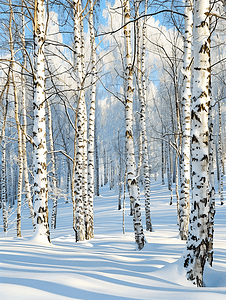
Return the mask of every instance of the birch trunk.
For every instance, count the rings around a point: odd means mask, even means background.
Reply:
[[[119,190],[118,203],[118,210],[121,210],[122,205],[121,204],[122,200],[121,202],[122,194],[122,161],[120,149],[120,144],[119,133],[119,129],[118,132],[118,144],[119,160],[119,164],[118,181]]]
[[[124,176],[124,186],[123,201],[123,223],[122,221],[123,234],[125,234],[125,207],[126,191],[126,182],[127,168],[126,168]]]
[[[219,100],[218,103],[218,126],[219,130],[218,131],[218,152],[217,156],[219,169],[218,189],[219,194],[220,198],[221,205],[225,204],[224,203],[223,190],[223,178],[224,174],[223,165],[223,161],[222,156],[223,158],[222,149],[222,126],[221,109],[221,105]]]
[[[95,109],[96,103],[95,105],[96,95],[96,54],[95,35],[94,31],[93,10],[93,0],[90,1],[89,25],[90,34],[91,56],[91,93],[90,97],[91,101],[90,106],[89,120],[88,137],[88,183],[87,187],[88,193],[88,202],[89,212],[87,226],[87,239],[94,238],[94,234],[93,211],[93,207],[94,185],[94,146],[95,124]]]
[[[22,146],[22,135],[19,118],[19,104],[18,100],[16,87],[14,79],[13,69],[13,65],[12,68],[12,78],[14,93],[15,114],[15,118],[17,126],[18,138],[17,136],[18,142],[18,159],[19,171],[17,189],[17,237],[21,237],[21,209],[22,193],[23,173],[23,165]]]
[[[44,53],[45,29],[45,4],[43,0],[35,0],[34,23],[34,124],[33,128],[34,148],[33,160],[34,170],[34,217],[36,229],[35,230],[35,237],[39,240],[50,242],[50,236],[48,220],[48,193],[47,170],[47,166],[46,161],[47,157],[46,138],[45,113],[45,82]]]
[[[74,187],[75,191],[74,193],[75,197],[75,218],[74,224],[75,238],[76,242],[85,240],[84,216],[83,205],[82,187],[83,175],[83,145],[84,147],[83,139],[83,135],[80,129],[81,128],[83,127],[81,115],[82,115],[82,111],[83,109],[81,104],[79,100],[78,107],[78,116],[77,125],[78,131],[77,129],[76,148],[76,162],[75,179],[75,183]]]
[[[170,203],[168,204],[172,205],[173,201],[172,183],[172,175],[171,168],[172,170],[171,156],[170,141],[168,137],[167,150],[167,173],[168,185],[168,189],[170,192]]]
[[[143,158],[142,155],[143,157],[142,150],[142,133],[140,129],[141,128],[138,128],[139,134],[139,141],[138,154],[139,156],[137,170],[137,175],[136,175],[138,179],[138,183],[139,185],[142,184],[142,178],[141,180],[142,174],[142,162]],[[138,96],[139,98],[139,94],[138,92]],[[138,89],[139,91],[139,86]],[[139,99],[140,101],[140,98]]]
[[[83,160],[82,183],[82,189],[83,203],[85,227],[85,237],[86,239],[90,239],[91,230],[89,222],[90,210],[89,204],[88,201],[87,188],[88,188],[87,184],[88,178],[88,167],[87,163],[88,161],[87,150],[88,146],[87,133],[87,111],[85,97],[85,91],[84,87],[85,79],[85,64],[84,55],[85,51],[84,28],[82,14],[82,4],[81,0],[79,0],[80,12],[80,37],[81,35],[80,43],[81,41],[80,48],[80,61],[81,65],[80,86],[81,87],[80,94],[82,104],[83,108],[82,114],[83,122],[82,121],[83,126],[82,130],[83,134]]]
[[[140,105],[140,125],[141,133],[142,141],[141,139],[142,151],[142,158],[143,174],[144,182],[145,204],[146,226],[146,230],[151,232],[152,231],[152,227],[150,207],[150,179],[149,168],[148,147],[147,141],[146,122],[146,102],[144,97],[146,93],[144,91],[145,87],[142,84],[142,72],[144,75],[144,70],[141,69],[142,65],[141,61],[145,61],[143,56],[141,60],[140,42],[140,38],[141,34],[139,24],[137,24],[138,29],[137,30],[137,73],[138,89],[138,93]],[[144,48],[141,54],[145,56],[145,49]],[[145,47],[145,44],[143,44],[143,48]],[[147,34],[144,31],[143,34]],[[145,39],[145,36],[143,36],[143,39]]]
[[[162,134],[161,147],[161,154],[162,158],[161,156],[162,160],[161,169],[162,181],[162,185],[166,184],[165,183],[164,175],[165,171],[165,164],[164,149],[164,143],[163,136],[163,132],[162,130]]]
[[[211,96],[211,104],[209,108],[208,124],[209,126],[209,202],[208,223],[208,247],[207,260],[211,267],[212,266],[213,258],[213,242],[214,226],[215,206],[215,195],[214,174],[214,147],[213,126],[212,111],[212,107],[213,101]]]
[[[133,211],[133,217],[135,237],[135,241],[138,249],[140,250],[144,247],[145,241],[141,219],[140,204],[138,193],[138,184],[136,176],[135,163],[134,153],[133,134],[133,130],[132,126],[133,120],[133,77],[132,60],[131,37],[130,28],[130,24],[127,24],[130,21],[130,12],[129,1],[125,0],[123,4],[124,14],[124,24],[128,25],[124,26],[125,48],[126,52],[125,65],[126,73],[125,71],[125,76],[126,84],[125,82],[126,90],[126,109],[125,113],[126,123],[126,135],[127,171],[127,176],[129,188],[130,201],[132,205]]]
[[[203,272],[207,256],[208,244],[208,234],[209,190],[209,164],[208,141],[209,132],[208,129],[208,114],[210,102],[209,92],[210,68],[210,49],[209,12],[209,0],[195,0],[194,5],[194,25],[193,29],[194,45],[194,76],[192,98],[191,123],[192,149],[192,170],[193,184],[189,230],[187,242],[187,247],[185,255],[184,266],[187,272],[187,279],[191,281],[198,286],[203,286]]]
[[[11,164],[12,163],[8,163],[6,169],[8,170],[7,175],[7,186],[13,187],[11,186],[13,186],[12,173],[12,169]],[[13,201],[12,200],[12,189],[10,188],[11,189],[7,189],[7,197],[9,205],[12,206]],[[10,162],[12,161],[11,156],[11,152],[9,155],[9,160]]]
[[[8,226],[8,211],[6,205],[7,200],[6,181],[6,151],[5,134],[6,120],[7,116],[8,104],[9,82],[9,78],[8,80],[8,83],[6,95],[6,102],[4,110],[4,116],[2,130],[1,134],[2,154],[2,158],[1,163],[2,161],[1,172],[1,200],[3,219],[3,231],[6,232],[7,232]],[[8,77],[10,72],[10,70],[8,73]]]
[[[104,184],[105,186],[108,182],[107,164],[106,151],[104,147],[104,155],[103,153],[104,157],[103,158],[104,162],[103,160],[104,166]]]
[[[6,205],[7,198],[6,197],[6,154],[5,143],[5,139],[3,135],[2,146],[2,160],[1,177],[1,195],[2,205],[3,223],[3,231],[6,232],[7,232],[8,226],[8,211]]]
[[[71,171],[70,162],[68,158],[67,159],[67,194],[66,201],[64,202],[68,203],[69,201],[69,197],[71,185],[72,180],[71,182]]]
[[[82,75],[83,71],[81,47],[82,42],[81,31],[80,15],[81,9],[80,1],[76,2],[74,0],[74,29],[75,61],[75,66],[77,74],[78,80],[78,86],[80,89],[78,98],[76,123],[77,128],[76,139],[76,145],[75,149],[76,155],[75,175],[74,192],[75,199],[74,208],[74,224],[75,238],[76,242],[85,240],[85,231],[83,201],[83,195],[84,175],[83,171],[84,163],[83,159],[84,155],[84,120],[83,116],[84,112],[84,103],[85,99],[84,90],[82,87],[83,76]]]
[[[19,103],[18,99],[17,92],[14,75],[14,52],[13,45],[12,26],[13,14],[12,5],[11,1],[9,2],[10,8],[10,17],[9,30],[10,42],[11,62],[10,66],[11,72],[11,78],[13,86],[14,100],[14,105],[15,121],[16,121],[18,137],[17,136],[18,142],[18,159],[19,173],[18,177],[17,194],[17,237],[21,237],[21,208],[22,192],[23,170],[23,166],[22,145],[22,136],[19,117]]]
[[[95,158],[95,189],[96,187],[95,191],[95,193],[98,197],[100,195],[99,190],[99,157],[98,153],[97,138],[97,132],[96,119],[95,117],[95,121],[94,138],[94,146],[95,150],[94,148]]]
[[[31,193],[30,189],[29,178],[28,170],[26,142],[27,121],[26,104],[26,81],[24,73],[25,73],[25,69],[27,66],[26,59],[26,55],[25,46],[26,48],[25,41],[25,22],[23,10],[23,4],[21,7],[21,11],[22,17],[21,15],[22,21],[22,35],[23,55],[23,63],[21,73],[22,93],[22,106],[23,124],[22,145],[23,162],[24,180],[26,195],[26,201],[28,205],[32,221],[33,226],[35,229],[34,218],[34,210],[33,206]]]
[[[52,128],[52,114],[50,104],[48,100],[46,100],[46,104],[48,112],[48,117],[49,137],[50,142],[51,162],[51,168],[52,192],[52,200],[53,204],[51,220],[51,227],[52,229],[56,229],[57,208],[58,197],[57,194],[57,186],[56,167],[54,151],[53,133]]]
[[[84,92],[83,101],[83,110],[82,114],[83,122],[83,165],[82,186],[83,204],[84,211],[85,231],[85,237],[86,239],[90,239],[91,230],[89,222],[90,212],[90,208],[88,203],[87,186],[88,176],[87,169],[88,165],[87,164],[88,159],[87,152],[87,113],[85,99],[85,94]]]
[[[74,148],[74,153],[72,169],[71,184],[71,195],[73,207],[73,228],[75,232],[76,226],[75,227],[76,218],[76,210],[75,193],[76,179],[77,179],[75,175],[76,171],[76,166],[77,162],[76,157],[76,147],[77,135],[77,131],[75,131],[74,142],[73,144]],[[75,126],[77,123],[77,115],[76,117]]]
[[[182,137],[181,160],[181,185],[179,205],[179,230],[180,236],[182,240],[186,240],[188,235],[189,216],[190,210],[190,202],[189,198],[190,186],[190,135],[191,117],[190,113],[191,95],[191,65],[192,59],[191,54],[191,50],[192,28],[193,22],[191,2],[190,0],[185,0],[185,9],[184,14],[186,15],[185,20],[184,48],[183,79],[183,85],[181,106],[182,114]]]

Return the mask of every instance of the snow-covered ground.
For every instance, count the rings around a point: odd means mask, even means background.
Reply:
[[[198,289],[185,279],[185,274],[181,258],[186,243],[179,240],[176,213],[176,203],[169,205],[169,193],[166,187],[157,182],[152,182],[152,220],[154,232],[149,234],[145,232],[147,243],[142,251],[135,251],[132,219],[129,215],[129,202],[127,197],[126,204],[126,234],[122,235],[122,211],[117,211],[117,195],[107,187],[101,188],[101,196],[95,198],[94,210],[95,232],[95,240],[78,243],[74,243],[74,233],[72,229],[72,205],[60,202],[58,208],[57,230],[51,231],[51,245],[36,244],[32,239],[33,232],[30,219],[28,219],[28,211],[25,205],[23,210],[22,231],[23,238],[16,238],[16,232],[13,228],[16,215],[14,211],[10,217],[11,223],[7,236],[3,235],[1,222],[0,245],[0,300],[31,300],[35,299],[54,300],[78,299],[91,300],[136,299],[184,299],[218,299],[226,299],[226,206],[220,206],[217,200],[217,209],[215,225],[215,240],[214,245],[215,251],[213,268],[206,268],[204,280],[207,287]]]

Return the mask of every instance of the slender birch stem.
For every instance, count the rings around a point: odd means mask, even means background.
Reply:
[[[209,202],[208,223],[208,247],[207,260],[211,267],[212,266],[213,258],[213,242],[214,226],[215,206],[215,194],[214,173],[214,145],[213,130],[212,109],[212,103],[213,101],[211,96],[211,104],[209,108],[208,124],[209,126]]]
[[[141,61],[144,61],[144,57],[141,58],[140,35],[140,27],[138,23],[137,25],[137,75],[138,87],[138,91],[140,106],[140,119],[141,137],[142,155],[143,174],[144,180],[145,203],[146,226],[146,230],[151,232],[152,230],[152,226],[150,208],[150,181],[149,168],[148,147],[147,143],[146,120],[146,104],[145,106],[146,100],[144,97],[146,94],[144,90],[144,79],[143,82],[143,86],[142,83],[142,74],[145,71],[141,69],[142,65]],[[145,49],[143,49],[142,53],[145,57]],[[145,44],[142,44],[143,48],[145,47]],[[143,39],[145,39],[145,36],[143,36]],[[138,15],[138,11],[139,7],[137,10]],[[142,33],[145,34],[145,32]]]
[[[95,193],[98,197],[100,195],[99,188],[99,156],[98,152],[97,137],[97,128],[96,124],[97,122],[95,117],[95,123],[94,136],[94,140],[95,156],[95,182],[96,180],[95,185],[96,189]]]
[[[52,185],[52,198],[53,204],[51,220],[51,227],[52,229],[56,229],[57,208],[58,197],[57,194],[57,186],[56,167],[54,151],[53,133],[52,128],[52,114],[50,104],[48,98],[46,101],[46,104],[48,112],[48,117],[49,137],[50,142],[51,160],[51,169],[52,177],[51,175]]]
[[[75,59],[75,66],[77,74],[78,82],[78,86],[80,90],[78,98],[77,108],[76,115],[77,113],[76,121],[77,125],[76,140],[76,146],[75,150],[76,156],[75,172],[74,193],[75,198],[74,209],[74,223],[73,225],[75,233],[75,238],[76,242],[85,240],[84,216],[83,201],[83,195],[82,195],[84,183],[84,172],[83,174],[84,162],[83,160],[84,156],[84,127],[85,129],[84,120],[84,105],[85,99],[84,89],[82,88],[83,74],[83,65],[82,59],[83,59],[81,50],[82,44],[80,15],[81,9],[81,5],[80,1],[76,2],[74,0],[74,37],[75,53],[74,51]]]
[[[13,13],[11,0],[9,1],[10,9],[10,16],[9,31],[10,41],[11,63],[11,77],[13,85],[14,100],[14,104],[15,120],[17,125],[18,139],[18,158],[19,172],[17,190],[17,237],[21,237],[21,208],[22,192],[23,170],[23,166],[22,145],[22,137],[20,124],[19,115],[19,104],[15,82],[14,75],[14,62],[13,64],[14,58],[13,40],[12,31],[12,27]]]
[[[192,9],[190,0],[185,0],[185,10],[184,14],[188,17],[185,17],[185,23],[184,46],[184,53],[183,76],[184,74],[183,82],[183,86],[181,106],[182,114],[182,137],[181,160],[181,185],[179,207],[179,228],[180,236],[182,240],[186,240],[188,235],[189,216],[190,208],[189,192],[190,190],[190,134],[191,118],[190,113],[191,91],[191,49],[192,27],[193,23],[192,16]]]
[[[94,31],[93,10],[93,0],[90,0],[89,26],[90,32],[91,57],[91,74],[92,72],[91,81],[90,110],[89,117],[88,140],[88,183],[87,187],[88,191],[88,205],[89,211],[87,229],[87,239],[94,238],[94,234],[93,211],[93,207],[94,185],[94,146],[95,124],[95,116],[96,84],[96,56],[95,35]]]
[[[221,205],[225,204],[224,203],[223,190],[223,178],[224,174],[223,165],[223,161],[222,156],[223,158],[222,149],[222,130],[221,105],[219,100],[218,103],[218,125],[219,123],[218,129],[219,127],[218,134],[218,156],[217,154],[219,169],[219,173],[218,186],[218,190],[220,198]]]
[[[6,95],[6,103],[4,109],[4,113],[3,124],[1,134],[2,153],[2,157],[1,162],[2,162],[1,173],[1,202],[2,206],[3,222],[3,231],[6,232],[7,232],[8,226],[8,211],[6,205],[7,198],[6,183],[6,152],[5,133],[6,121],[7,117],[8,105],[9,82],[9,76],[8,78],[8,83]],[[10,72],[10,69],[9,68],[8,77]]]
[[[35,231],[35,236],[40,239],[50,242],[50,236],[48,220],[48,193],[47,170],[47,166],[46,161],[47,157],[46,138],[45,111],[45,84],[44,51],[45,29],[44,19],[45,17],[45,5],[43,0],[35,0],[34,23],[34,40],[35,38],[34,47],[34,125],[33,129],[34,145],[34,154],[33,158],[34,172],[34,214],[36,230]]]
[[[126,71],[125,75],[126,81],[126,109],[125,113],[126,121],[126,141],[127,163],[127,176],[129,188],[130,200],[134,214],[133,212],[133,217],[135,237],[135,241],[139,250],[140,250],[144,247],[145,241],[141,219],[140,204],[139,197],[138,184],[136,176],[135,163],[134,152],[132,120],[133,110],[133,80],[132,57],[131,41],[130,30],[130,24],[127,24],[130,20],[130,12],[129,1],[125,0],[123,4],[124,12],[124,24],[128,25],[124,26],[124,33],[126,49],[126,56],[125,61]]]
[[[121,204],[122,200],[121,202],[122,194],[122,177],[121,179],[122,175],[122,160],[120,150],[120,144],[119,133],[119,129],[118,132],[118,144],[119,160],[119,166],[118,181],[119,189],[118,204],[118,210],[121,210],[121,206],[122,206]]]
[[[21,7],[21,11],[22,17],[21,15],[22,21],[22,35],[23,55],[23,63],[21,71],[22,92],[22,104],[23,124],[22,145],[23,158],[24,178],[25,187],[26,193],[26,201],[28,204],[32,221],[33,226],[35,229],[34,218],[34,210],[33,206],[31,193],[30,188],[28,170],[26,143],[27,120],[26,107],[26,82],[24,73],[27,66],[26,61],[25,40],[25,22],[23,10],[23,4]],[[22,5],[23,3],[24,0],[22,0]]]

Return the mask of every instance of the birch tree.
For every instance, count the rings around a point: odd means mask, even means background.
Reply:
[[[132,58],[131,39],[130,24],[127,23],[130,21],[130,10],[129,1],[125,0],[123,4],[124,14],[124,24],[126,24],[124,27],[125,47],[126,52],[125,55],[125,70],[126,68],[125,77],[125,84],[126,104],[125,108],[126,134],[126,150],[127,156],[126,160],[127,170],[127,178],[129,187],[129,191],[130,201],[132,205],[135,240],[138,249],[140,250],[144,247],[145,241],[141,220],[140,201],[138,195],[139,191],[138,188],[138,184],[136,176],[135,163],[134,153],[133,134],[133,130],[132,126],[133,120],[133,71]]]
[[[17,194],[17,236],[21,238],[21,208],[22,194],[23,166],[22,145],[22,134],[20,125],[19,114],[19,103],[14,73],[14,59],[13,38],[12,28],[13,20],[13,15],[12,4],[9,0],[10,12],[9,30],[10,44],[11,61],[10,65],[11,73],[11,78],[13,86],[14,104],[14,108],[15,118],[17,129],[18,137],[17,135],[18,145],[18,159],[19,173],[18,177]]]
[[[97,139],[97,127],[96,123],[97,123],[96,117],[95,116],[94,131],[94,149],[95,161],[95,165],[94,163],[95,167],[95,193],[98,197],[100,195],[99,186],[99,155]]]
[[[34,175],[34,220],[36,228],[35,231],[35,236],[39,241],[39,239],[50,242],[50,236],[48,220],[48,194],[47,171],[47,165],[46,160],[47,156],[46,137],[45,112],[45,80],[44,55],[45,29],[45,3],[41,0],[35,0],[34,19],[34,104],[34,124],[33,129],[34,151],[33,155]]]
[[[184,18],[185,22],[184,45],[184,52],[183,75],[183,86],[181,106],[182,114],[182,136],[181,159],[181,185],[179,207],[179,228],[180,236],[182,240],[186,240],[188,233],[189,216],[190,208],[189,200],[190,180],[190,130],[191,118],[190,113],[191,91],[191,69],[192,59],[191,52],[192,30],[193,21],[192,20],[192,4],[190,0],[185,0],[185,9],[184,13],[186,17]]]
[[[218,102],[218,141],[218,147],[216,147],[217,152],[216,154],[216,158],[218,161],[218,167],[219,165],[218,171],[219,169],[218,176],[218,191],[220,199],[221,205],[225,204],[224,203],[223,190],[223,179],[224,173],[223,169],[223,165],[222,142],[222,123],[221,108],[221,104],[219,100]]]
[[[2,156],[1,163],[2,161],[1,172],[1,182],[0,180],[1,186],[1,203],[3,219],[3,231],[7,233],[8,225],[8,212],[6,203],[7,201],[6,181],[6,150],[5,133],[7,116],[8,106],[9,83],[9,77],[10,69],[9,67],[8,76],[8,77],[6,85],[6,97],[3,115],[3,123],[0,141],[1,139],[2,152]]]
[[[85,40],[84,33],[83,14],[82,14],[84,10],[82,6],[82,1],[79,0],[80,14],[79,12],[80,38],[80,53],[79,58],[81,65],[81,72],[79,72],[80,90],[80,97],[79,102],[81,102],[82,108],[82,112],[81,116],[82,120],[82,129],[81,127],[83,138],[83,149],[82,160],[83,158],[82,167],[82,191],[83,205],[84,215],[85,237],[86,239],[90,239],[90,235],[88,231],[90,232],[89,221],[90,212],[90,208],[88,202],[87,188],[88,174],[88,164],[87,166],[88,160],[87,149],[88,145],[87,134],[88,134],[87,129],[88,125],[87,118],[87,110],[85,98],[85,81],[86,77],[85,66]]]
[[[214,142],[213,121],[213,100],[211,90],[211,80],[209,83],[210,99],[210,103],[208,119],[209,133],[209,202],[208,223],[208,243],[207,260],[211,267],[212,266],[213,258],[213,241],[214,227],[215,205],[215,194],[214,173]]]
[[[57,208],[58,197],[57,196],[57,186],[56,167],[54,151],[53,133],[52,124],[52,114],[50,104],[48,99],[47,98],[46,103],[48,113],[48,117],[49,137],[50,144],[51,160],[51,169],[52,193],[52,200],[53,204],[51,220],[51,227],[52,229],[56,229]]]
[[[28,204],[32,221],[33,226],[35,226],[34,223],[34,211],[31,194],[29,180],[28,168],[27,155],[26,139],[27,127],[27,122],[26,101],[26,83],[25,70],[27,67],[26,49],[25,38],[25,19],[23,5],[23,0],[22,1],[21,9],[22,29],[21,39],[22,45],[23,61],[21,69],[21,74],[22,96],[22,106],[23,124],[22,145],[23,162],[24,180],[26,195],[26,201]]]
[[[87,230],[86,236],[86,240],[94,237],[93,211],[93,207],[94,185],[94,150],[95,120],[95,116],[96,84],[96,53],[95,36],[94,32],[93,9],[93,0],[90,0],[89,23],[90,36],[91,54],[91,84],[90,107],[89,119],[88,138],[88,187],[87,185],[88,193],[88,204],[89,212],[87,225],[86,232]]]
[[[209,132],[208,129],[208,114],[210,102],[209,90],[210,70],[210,44],[209,17],[209,0],[194,0],[194,24],[193,28],[194,50],[194,74],[192,98],[191,123],[191,133],[192,139],[191,143],[192,159],[192,170],[193,182],[189,231],[184,262],[184,266],[187,272],[187,279],[191,281],[198,286],[203,286],[203,272],[207,256],[208,244],[208,234],[209,188],[209,164],[208,141]]]
[[[142,158],[143,174],[144,180],[145,202],[146,228],[147,231],[152,231],[152,226],[150,208],[150,178],[149,169],[148,146],[147,142],[146,119],[146,98],[145,100],[146,92],[146,88],[144,71],[145,49],[146,23],[145,25],[146,20],[144,20],[142,35],[140,27],[138,22],[137,25],[137,74],[138,90],[138,94],[140,105],[140,114],[139,112],[140,120],[141,138],[142,152]],[[147,0],[145,3],[145,13],[147,10]],[[136,19],[139,15],[139,6],[137,9],[137,14]],[[140,36],[142,36],[142,46],[141,48]],[[142,49],[142,54],[141,52]]]
[[[77,111],[77,115],[76,122],[77,120],[76,145],[76,149],[75,147],[76,155],[75,180],[74,187],[75,191],[74,194],[75,198],[74,203],[75,208],[74,211],[74,224],[75,238],[76,242],[81,241],[85,239],[85,231],[83,201],[83,194],[82,196],[83,188],[83,184],[84,180],[83,175],[84,175],[83,171],[84,163],[83,165],[84,142],[84,134],[85,124],[84,126],[85,118],[83,117],[84,111],[85,97],[84,90],[82,85],[83,81],[83,63],[82,61],[83,57],[81,51],[82,40],[81,33],[81,5],[80,1],[74,1],[74,34],[75,56],[75,66],[77,74],[78,82],[78,86],[80,89],[78,98]]]

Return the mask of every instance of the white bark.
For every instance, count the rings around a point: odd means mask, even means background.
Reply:
[[[2,160],[1,177],[1,195],[2,205],[3,223],[3,231],[6,232],[7,232],[8,226],[8,212],[6,204],[6,167],[6,158],[5,141],[3,136],[2,147]]]
[[[88,165],[87,164],[88,159],[87,154],[87,113],[85,99],[85,92],[84,94],[82,103],[83,105],[82,117],[83,119],[83,145],[83,166],[82,185],[83,205],[84,211],[85,231],[85,237],[86,239],[90,239],[90,227],[89,220],[90,212],[88,203],[87,186],[88,175],[87,170]]]
[[[83,145],[84,147],[83,139],[83,135],[80,129],[83,127],[82,121],[83,123],[83,121],[81,117],[83,108],[82,107],[80,100],[78,103],[78,116],[77,125],[78,131],[77,129],[76,148],[76,160],[75,181],[74,190],[76,191],[74,192],[75,198],[75,220],[74,224],[75,236],[76,242],[85,240],[84,216],[83,205],[82,187],[83,175]]]
[[[141,184],[142,184],[142,178],[141,180],[142,174],[142,162],[143,158],[142,155],[143,157],[142,150],[142,133],[140,129],[141,128],[138,128],[139,142],[138,153],[139,157],[138,160],[137,173],[138,183]],[[139,94],[138,92],[138,97],[140,97]],[[139,84],[138,86],[138,91],[139,89]]]
[[[95,193],[98,197],[100,195],[99,190],[99,157],[97,141],[97,132],[96,119],[95,117],[95,122],[94,139],[95,155]]]
[[[119,191],[118,202],[118,210],[122,210],[121,209],[122,204],[121,206],[122,199],[121,201],[122,195],[122,189],[123,191],[122,185],[123,181],[122,183],[122,161],[120,147],[119,130],[118,131],[118,145],[119,161],[119,166],[118,170],[119,168],[118,177],[118,187]]]
[[[21,210],[22,190],[23,170],[23,166],[22,145],[22,134],[20,125],[19,114],[19,104],[17,92],[14,75],[14,53],[13,44],[12,27],[13,15],[12,4],[9,0],[10,12],[9,33],[10,41],[11,63],[10,62],[11,74],[11,78],[13,86],[14,102],[14,107],[15,119],[17,127],[17,131],[18,135],[17,137],[18,143],[18,159],[19,173],[18,177],[17,194],[17,236],[21,238]]]
[[[130,24],[127,24],[130,21],[130,12],[129,1],[125,0],[123,4],[124,12],[124,24],[128,25],[124,26],[125,47],[126,51],[125,66],[126,71],[125,75],[126,83],[125,81],[126,91],[126,109],[125,113],[126,121],[126,135],[127,171],[127,178],[129,187],[129,191],[130,199],[132,205],[133,211],[133,217],[135,237],[135,241],[139,250],[140,250],[144,247],[145,241],[141,219],[140,204],[138,193],[138,184],[136,176],[135,163],[134,153],[133,134],[133,130],[132,126],[133,120],[133,81],[132,58],[131,39],[130,28]]]
[[[171,168],[172,170],[171,155],[170,140],[168,137],[168,140],[166,148],[167,151],[166,152],[167,158],[166,156],[167,164],[167,175],[168,185],[168,189],[170,192],[170,205],[172,205],[173,201],[172,183],[172,175]]]
[[[179,205],[179,228],[180,236],[182,240],[187,240],[189,220],[190,206],[189,194],[190,188],[190,135],[191,117],[190,113],[191,95],[191,66],[192,60],[191,51],[192,29],[193,21],[191,1],[187,0],[185,2],[185,9],[184,14],[186,15],[185,20],[184,47],[183,80],[183,85],[181,106],[182,116],[182,136],[181,159],[181,185]]]
[[[85,123],[84,112],[85,97],[84,90],[82,85],[83,79],[83,58],[81,50],[82,46],[81,27],[81,15],[80,17],[81,9],[81,5],[80,1],[76,2],[74,0],[74,31],[75,59],[75,63],[76,73],[78,80],[78,87],[80,88],[77,106],[77,118],[76,122],[77,127],[76,140],[76,149],[75,147],[76,155],[75,177],[74,188],[74,194],[75,198],[74,209],[74,224],[75,238],[76,242],[85,240],[85,230],[84,217],[83,200],[84,178],[84,148],[84,133],[85,128],[84,121]]]
[[[212,266],[213,258],[213,242],[214,226],[215,206],[215,194],[214,173],[214,146],[213,129],[212,108],[212,97],[211,100],[211,104],[209,110],[208,122],[209,128],[209,202],[208,223],[208,247],[207,260],[211,267]]]
[[[224,174],[223,161],[222,156],[223,158],[222,149],[222,128],[221,111],[221,105],[219,100],[218,105],[218,129],[218,149],[217,147],[218,152],[217,156],[219,168],[218,188],[218,192],[220,197],[221,206],[222,205],[224,204],[223,189],[223,178]]]
[[[47,157],[46,138],[45,111],[45,84],[44,51],[45,29],[45,11],[44,2],[41,0],[35,0],[34,23],[34,40],[35,38],[34,47],[34,124],[33,128],[34,150],[33,158],[34,172],[34,216],[36,229],[35,230],[35,237],[39,240],[50,242],[50,235],[48,221],[48,194],[47,171],[47,166],[46,161]]]
[[[194,5],[194,24],[193,28],[194,46],[194,76],[192,98],[191,123],[192,133],[192,168],[193,184],[189,230],[187,245],[185,256],[184,266],[187,272],[187,279],[191,281],[198,286],[203,286],[203,272],[207,256],[208,244],[208,234],[209,190],[209,166],[208,137],[209,133],[208,128],[208,114],[210,102],[209,92],[210,64],[210,45],[209,19],[208,15],[209,11],[209,0],[195,0]]]
[[[14,95],[15,113],[15,118],[17,126],[18,138],[17,136],[18,142],[18,161],[19,171],[17,189],[17,237],[21,237],[21,209],[22,193],[23,173],[23,165],[22,146],[22,135],[19,118],[19,102],[18,100],[16,87],[14,79],[14,72],[12,68],[12,79],[14,91]]]
[[[89,213],[88,220],[86,228],[87,234],[87,239],[94,238],[94,234],[93,211],[93,207],[94,185],[94,146],[95,124],[95,116],[96,84],[96,54],[95,35],[94,31],[93,10],[93,0],[90,1],[89,25],[90,34],[91,56],[91,84],[90,107],[89,117],[88,140],[88,183],[87,188]]]
[[[24,180],[26,195],[25,194],[27,204],[29,208],[32,221],[33,227],[35,227],[34,222],[34,210],[33,206],[31,193],[30,188],[28,170],[26,143],[27,120],[26,105],[26,83],[25,72],[25,68],[27,68],[25,46],[26,48],[25,41],[25,19],[23,11],[23,5],[21,6],[22,30],[22,34],[21,39],[22,37],[23,53],[23,63],[21,71],[22,96],[22,105],[23,125],[22,144],[23,166]]]
[[[165,164],[164,149],[164,144],[163,135],[163,131],[162,129],[162,133],[161,148],[161,157],[162,155],[161,160],[162,158],[161,163],[162,161],[161,168],[162,184],[163,186],[165,183],[164,175],[165,171]]]
[[[52,114],[50,105],[49,100],[46,100],[46,104],[48,112],[48,118],[49,138],[50,143],[51,161],[51,171],[52,191],[52,200],[53,204],[51,220],[51,227],[52,229],[56,229],[57,208],[58,197],[57,194],[57,182],[56,169],[56,165],[54,151],[53,133],[52,128]]]
[[[85,79],[85,61],[84,56],[85,50],[84,29],[82,16],[81,11],[82,13],[82,4],[81,0],[79,0],[80,10],[80,37],[81,35],[80,43],[81,41],[80,48],[80,54],[81,72],[79,76],[80,82],[80,97],[83,108],[82,114],[83,122],[82,121],[83,126],[82,130],[83,136],[83,160],[82,181],[82,185],[83,207],[84,211],[85,231],[85,236],[86,240],[91,238],[89,233],[90,233],[89,219],[90,211],[88,201],[87,189],[88,173],[88,166],[87,161],[88,163],[87,149],[88,147],[87,142],[88,144],[87,135],[87,111],[85,97],[85,91],[84,87]]]
[[[140,37],[141,33],[139,24],[137,24],[138,29],[137,30],[137,74],[138,88],[138,92],[140,107],[140,121],[141,137],[142,137],[141,141],[142,149],[141,153],[143,170],[144,185],[145,201],[146,228],[147,231],[152,231],[152,226],[150,208],[150,178],[149,169],[148,146],[147,141],[146,120],[146,99],[144,98],[146,94],[145,92],[144,79],[142,81],[142,73],[144,76],[144,69],[142,71],[142,67],[144,68],[144,64],[140,63],[144,61],[145,51],[145,42],[143,45],[142,58],[141,56]],[[145,39],[145,30],[144,33],[143,40]],[[143,86],[142,84],[143,81]]]
[[[107,166],[107,162],[106,151],[104,147],[103,159],[104,167],[104,184],[105,186],[108,182],[108,177]]]
[[[1,200],[3,219],[3,231],[6,232],[7,232],[8,226],[8,212],[6,204],[7,200],[6,181],[6,151],[5,134],[6,120],[7,116],[8,102],[9,83],[9,81],[8,84],[6,95],[6,101],[4,111],[4,116],[2,129],[1,134],[2,154],[2,158],[1,163],[2,161],[1,170]]]

